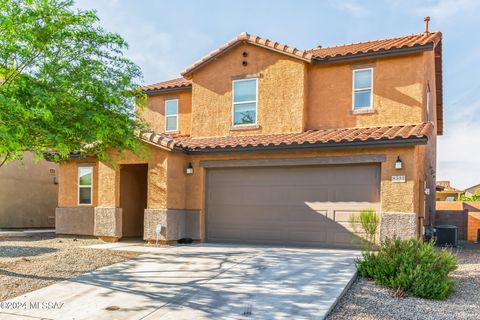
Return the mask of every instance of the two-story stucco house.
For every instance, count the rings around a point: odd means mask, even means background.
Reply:
[[[381,236],[415,237],[420,235],[435,205],[436,139],[442,132],[442,93],[441,32],[425,32],[419,34],[338,46],[301,50],[245,33],[204,57],[183,71],[180,78],[143,87],[149,98],[143,117],[150,123],[152,131],[140,136],[149,147],[148,160],[131,155],[120,161],[121,166],[114,168],[94,158],[72,159],[60,166],[60,188],[57,212],[57,233],[71,233],[92,235],[111,240],[140,235],[146,240],[155,240],[157,223],[162,225],[160,240],[171,241],[186,237],[209,242],[232,242],[343,247],[350,247],[354,236],[348,222],[351,215],[372,207],[381,217]]]

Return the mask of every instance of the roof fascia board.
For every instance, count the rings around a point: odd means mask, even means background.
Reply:
[[[245,43],[257,46],[265,49],[285,55],[310,63],[313,60],[308,58],[303,58],[297,55],[270,47],[247,39],[245,40],[238,40],[218,53],[204,61],[192,69],[181,75],[186,77],[197,70],[201,68],[213,60],[217,59],[217,58],[226,53],[241,43]]]
[[[144,93],[148,95],[153,95],[157,94],[170,93],[184,91],[190,91],[192,90],[192,86],[191,85],[189,86],[179,87],[173,88],[155,89],[148,90],[144,90]]]
[[[211,57],[202,62],[201,63],[190,70],[188,72],[181,74],[184,77],[186,77],[197,70],[201,68],[205,65],[221,56],[229,51],[238,45],[242,42],[246,41],[244,40],[238,40],[236,41],[224,49]]]

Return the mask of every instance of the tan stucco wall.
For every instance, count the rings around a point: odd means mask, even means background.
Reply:
[[[166,98],[179,97],[179,134],[190,134],[196,137],[258,134],[267,133],[298,132],[306,129],[318,129],[373,126],[420,123],[428,120],[425,106],[427,82],[430,86],[431,96],[429,119],[434,120],[436,116],[434,51],[378,59],[362,60],[346,63],[322,64],[310,64],[254,45],[240,44],[192,74],[192,91],[181,91],[177,93],[158,94],[149,96],[148,106],[143,112],[143,116],[155,131],[164,132],[164,103]],[[231,130],[232,122],[232,77],[246,75],[259,74],[258,97],[258,129],[240,130]],[[352,114],[352,70],[369,66],[374,69],[373,98],[375,112],[366,114]],[[248,61],[248,66],[242,66],[242,61]],[[248,56],[244,57],[242,52],[247,52]]]
[[[58,207],[78,207],[78,173],[79,163],[93,163],[93,190],[92,205],[83,205],[80,207],[95,207],[98,203],[98,199],[99,181],[98,177],[99,165],[98,160],[94,158],[90,158],[86,159],[72,160],[64,162],[59,165],[59,182],[58,203]]]
[[[262,134],[271,133],[301,132],[305,129],[314,129],[420,123],[425,120],[426,79],[430,79],[430,86],[432,94],[431,115],[435,112],[435,87],[433,63],[433,51],[406,56],[356,62],[352,64],[310,65],[293,58],[251,45],[241,44],[230,50],[193,74],[191,118],[186,104],[184,121],[194,119],[190,129],[187,124],[180,125],[180,134],[189,134],[194,137]],[[424,215],[424,207],[429,205],[434,209],[433,195],[436,165],[436,136],[434,135],[427,146],[296,152],[217,154],[194,156],[165,151],[153,146],[149,147],[149,156],[142,158],[127,154],[118,163],[148,163],[148,209],[200,209],[202,230],[204,221],[205,170],[199,167],[199,160],[230,159],[310,157],[379,154],[387,154],[387,162],[382,163],[381,192],[382,212],[414,213],[413,225]],[[253,130],[232,131],[232,76],[259,74],[258,99],[258,128]],[[374,66],[374,114],[352,115],[352,69],[360,65]],[[98,198],[95,204],[101,207],[119,207],[119,169],[106,164],[99,164],[95,172],[99,175]],[[163,132],[164,99],[169,95],[152,95],[145,116],[155,131]],[[76,167],[69,163],[61,166],[65,176],[71,176],[73,182],[60,193],[60,204],[76,205]],[[391,175],[406,175],[406,183],[391,183]],[[189,162],[193,163],[195,174],[187,177],[184,172]],[[432,195],[427,198],[427,205],[424,200],[424,181],[430,187]],[[394,170],[394,163],[399,155],[405,166],[400,170]],[[189,94],[176,94],[188,100]],[[248,62],[247,66],[241,65],[244,60]],[[248,52],[248,57],[244,57],[242,52]]]
[[[201,238],[204,238],[205,200],[205,181],[206,169],[199,166],[201,160],[257,159],[345,156],[383,154],[387,156],[387,160],[381,164],[381,212],[398,213],[412,213],[416,215],[413,223],[417,223],[418,218],[423,212],[419,204],[423,188],[419,180],[420,173],[418,161],[423,146],[380,148],[369,148],[344,150],[312,151],[222,154],[190,155],[172,152],[168,153],[158,148],[151,147],[148,159],[148,168],[148,209],[171,209],[178,210],[187,209],[200,210],[200,226]],[[119,208],[119,170],[111,168],[104,164],[100,163],[97,167],[100,174],[98,178],[100,187],[99,191],[99,199],[108,199],[108,201],[97,203],[98,207],[107,208]],[[143,163],[136,156],[128,156],[119,161],[123,163]],[[393,175],[403,175],[407,178],[405,183],[395,183],[391,181]],[[190,161],[194,168],[194,174],[190,176],[185,175],[185,169]],[[398,170],[393,167],[399,155],[403,162],[403,168]],[[76,171],[71,176],[71,184],[76,183]],[[67,197],[69,199],[76,196],[76,191],[74,187],[74,194]],[[116,199],[113,204],[111,199]],[[104,193],[109,195],[100,196]],[[61,172],[65,175],[69,173]]]
[[[66,208],[56,208],[56,224],[55,228],[56,230],[56,234],[73,235],[80,235],[93,236],[94,232],[94,207],[68,207]]]
[[[310,157],[346,156],[376,154],[383,154],[387,155],[387,161],[382,163],[381,168],[381,212],[400,212],[418,213],[419,207],[415,204],[419,190],[416,180],[417,175],[416,171],[418,167],[415,163],[415,157],[416,147],[402,147],[400,148],[377,148],[325,151],[258,153],[217,154],[188,156],[189,155],[176,154],[175,166],[168,166],[168,177],[178,177],[171,180],[175,189],[168,189],[170,200],[168,208],[173,209],[196,209],[200,210],[201,237],[204,238],[205,192],[205,183],[206,169],[199,166],[201,160],[257,159]],[[194,166],[194,175],[181,177],[178,173],[183,172],[189,161]],[[391,183],[392,175],[406,175],[406,183]],[[394,169],[394,164],[399,155],[403,162],[403,169]],[[181,190],[185,190],[184,194],[180,196]]]
[[[77,188],[78,172],[78,162],[84,162],[95,163],[94,174],[93,207],[97,206],[104,207],[119,207],[120,199],[120,166],[123,164],[148,164],[148,208],[166,208],[167,172],[167,151],[149,145],[146,155],[137,156],[127,152],[120,156],[114,154],[110,155],[115,158],[116,166],[109,163],[100,162],[96,159],[71,160],[60,165],[59,173],[60,179],[59,207],[73,207],[78,206],[78,192]]]
[[[58,184],[54,184],[54,179],[58,177],[58,165],[54,163],[43,160],[35,162],[31,153],[25,153],[23,160],[18,160],[8,163],[0,168],[0,228],[49,227],[54,227],[55,209],[57,205],[58,195]],[[50,173],[50,169],[54,169],[55,173]]]
[[[305,79],[306,65],[303,61],[248,44],[240,44],[193,74],[192,97],[192,137],[242,135],[269,133],[299,132],[303,130],[304,116],[304,101],[306,93]],[[232,131],[232,76],[235,76],[260,73],[258,85],[258,98],[257,117],[260,128],[253,130]],[[247,52],[248,56],[243,58],[242,52]],[[247,66],[241,65],[244,60],[248,62]]]
[[[161,133],[165,132],[165,101],[171,99],[178,99],[178,135],[188,135],[191,133],[192,113],[192,95],[190,90],[189,90],[175,92],[162,94],[154,94],[149,96],[148,98],[146,107],[140,111],[141,116],[149,125],[151,129],[158,133]]]
[[[308,102],[307,125],[308,129],[320,129],[354,127],[377,126],[397,124],[410,124],[422,122],[423,68],[423,54],[417,54],[399,57],[360,61],[340,64],[314,65],[310,66],[308,72]],[[373,101],[375,112],[370,114],[352,114],[352,87],[353,69],[364,67],[373,67]]]

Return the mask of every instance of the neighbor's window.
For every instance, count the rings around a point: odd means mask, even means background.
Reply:
[[[233,125],[235,126],[248,125],[257,124],[257,79],[243,79],[241,80],[233,80]]]
[[[373,92],[372,88],[373,86],[372,82],[373,76],[373,71],[372,67],[367,69],[363,69],[353,70],[353,110],[364,109],[369,109],[373,108]]]
[[[178,129],[178,99],[172,99],[170,100],[166,100],[165,103],[165,131],[169,132],[170,131],[177,131]]]
[[[91,205],[92,203],[93,176],[93,167],[78,167],[78,197],[80,205]]]

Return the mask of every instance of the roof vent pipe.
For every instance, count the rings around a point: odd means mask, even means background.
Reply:
[[[430,17],[428,16],[427,15],[424,19],[425,25],[425,33],[429,33],[429,25]]]

